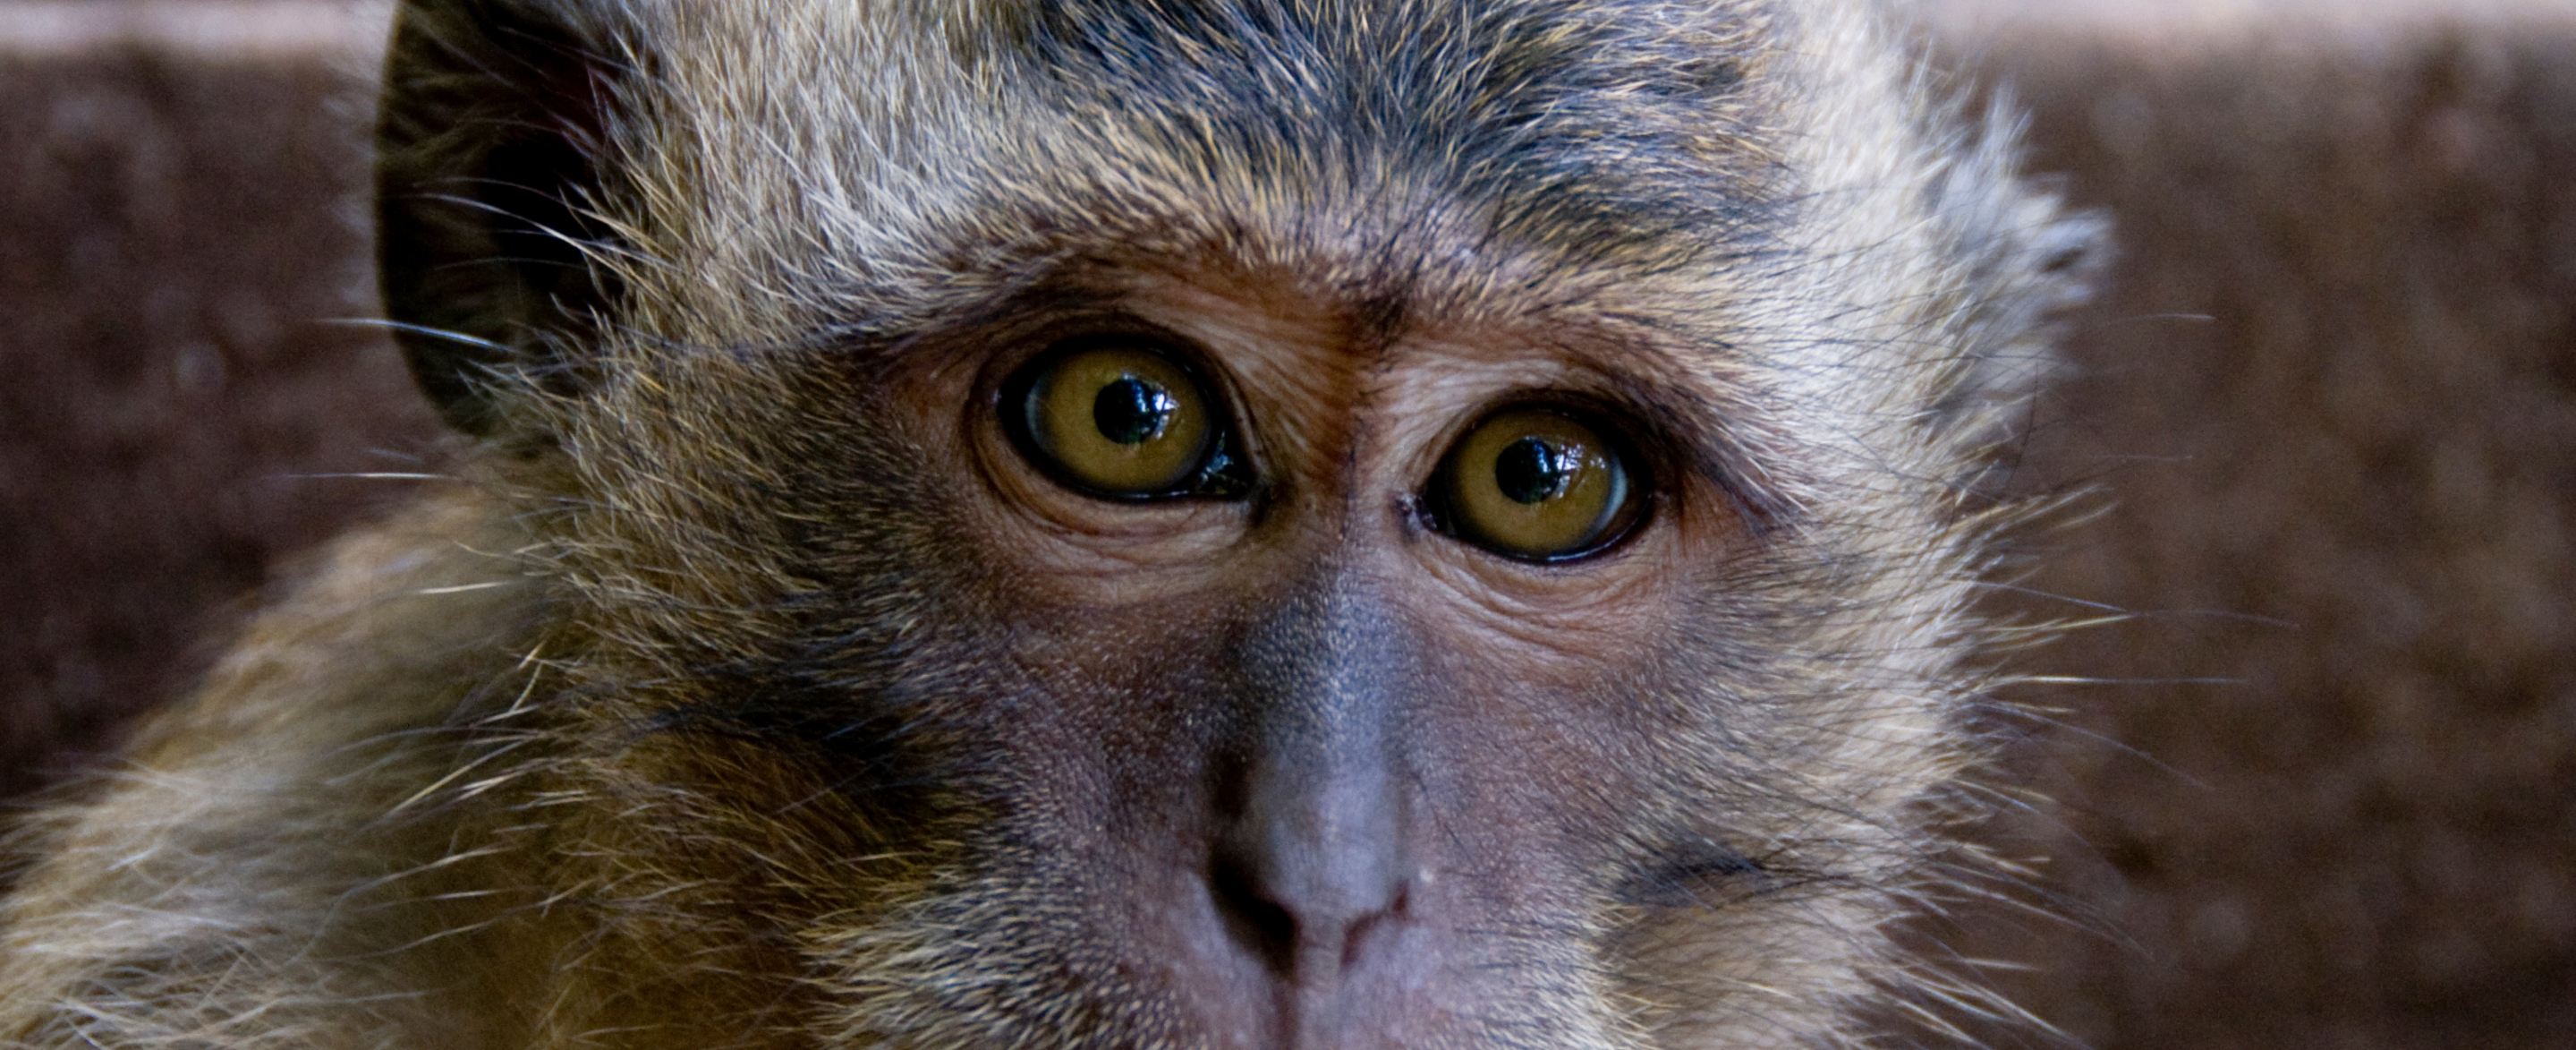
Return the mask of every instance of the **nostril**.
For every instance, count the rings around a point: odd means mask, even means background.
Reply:
[[[1298,932],[1295,918],[1289,910],[1264,896],[1251,869],[1240,858],[1221,856],[1212,862],[1207,884],[1231,936],[1275,973],[1287,978],[1294,970]]]
[[[1410,888],[1399,885],[1386,910],[1361,916],[1352,922],[1345,932],[1342,944],[1340,964],[1345,972],[1356,968],[1371,933],[1386,920],[1403,917],[1409,908]]]

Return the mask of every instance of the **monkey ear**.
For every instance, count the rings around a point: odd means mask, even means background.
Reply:
[[[397,16],[387,59],[377,134],[378,261],[386,312],[418,382],[450,424],[479,437],[531,436],[527,398],[576,389],[579,363],[571,349],[583,345],[618,292],[615,276],[597,262],[617,246],[599,211],[608,194],[601,179],[618,78],[633,63],[578,2],[549,4],[538,0],[409,0]]]
[[[1964,287],[1957,300],[1969,306],[1951,319],[1968,348],[1934,410],[1947,429],[1973,442],[2004,438],[2007,420],[2059,363],[2054,346],[2066,317],[2089,301],[2113,254],[2108,217],[2098,212],[2067,211],[2056,191],[2017,175],[2021,121],[2008,92],[1997,92],[1974,139],[1953,145],[1951,166],[1934,185],[1930,205]]]

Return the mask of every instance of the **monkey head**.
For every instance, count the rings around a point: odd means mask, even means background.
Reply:
[[[689,1032],[668,1042],[915,1047],[1723,1047],[1830,1037],[1853,1002],[1898,977],[1879,928],[1921,884],[1945,791],[1975,754],[1966,720],[1987,685],[1967,604],[1993,515],[1973,495],[1983,455],[2046,356],[2035,332],[2070,295],[2091,230],[2012,178],[2006,131],[1967,131],[1870,5],[1819,0],[1178,0],[781,0],[773,3],[445,0],[405,6],[388,63],[380,174],[384,291],[421,384],[481,446],[544,575],[540,759],[522,767],[552,825],[541,884],[583,961],[551,979],[590,1030]]]

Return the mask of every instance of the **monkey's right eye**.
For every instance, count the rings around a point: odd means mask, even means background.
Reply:
[[[1207,389],[1187,367],[1145,345],[1124,341],[1083,343],[1043,357],[1004,385],[1002,399],[1004,422],[1025,455],[1059,481],[1093,496],[1124,500],[1189,496],[1230,497],[1249,489],[1245,466],[1229,452],[1230,436]]]

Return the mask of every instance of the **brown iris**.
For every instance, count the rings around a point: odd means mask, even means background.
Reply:
[[[1589,423],[1546,407],[1507,408],[1482,421],[1452,448],[1434,481],[1431,501],[1439,527],[1461,539],[1516,559],[1539,561],[1563,560],[1597,551],[1620,538],[1637,521],[1641,500],[1626,456]]]
[[[1114,344],[1077,349],[1041,361],[1005,395],[1018,403],[1020,431],[1035,458],[1069,484],[1096,494],[1121,498],[1218,493],[1205,490],[1212,471],[1222,467],[1221,432],[1206,391],[1191,373],[1160,353],[1142,347]]]

